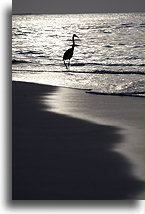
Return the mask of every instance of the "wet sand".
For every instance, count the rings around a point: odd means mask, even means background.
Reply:
[[[13,125],[12,123],[13,131],[12,156],[13,161],[12,166],[12,199],[15,200],[113,200],[136,199],[143,199],[140,194],[143,189],[143,181],[132,173],[132,164],[128,158],[120,152],[116,152],[114,148],[119,148],[124,142],[125,137],[121,131],[121,126],[112,123],[114,114],[110,115],[110,124],[97,123],[84,115],[82,109],[81,105],[77,105],[76,112],[75,107],[71,107],[76,114],[67,113],[63,112],[57,112],[55,107],[52,104],[60,103],[53,96],[57,94],[58,97],[61,96],[64,104],[68,105],[68,101],[65,97],[65,93],[69,93],[69,89],[65,88],[62,95],[61,88],[57,87],[42,85],[31,83],[13,82],[13,111],[12,115]],[[83,90],[78,90],[76,95],[76,90],[71,89],[71,95],[69,94],[69,100],[76,98],[74,103],[79,103],[78,100],[83,104],[91,116],[93,110],[85,105],[85,101],[91,104],[87,97],[88,96]],[[107,116],[104,112],[101,105],[96,105],[98,112],[102,113],[102,117],[108,120]],[[96,101],[103,100],[105,96],[97,96]],[[137,119],[137,124],[141,123],[140,119]],[[82,112],[82,116],[79,118],[79,112]],[[47,106],[46,103],[46,94],[47,96]],[[115,119],[121,122],[121,119]],[[62,104],[61,108],[65,109]],[[96,104],[92,103],[92,106]]]

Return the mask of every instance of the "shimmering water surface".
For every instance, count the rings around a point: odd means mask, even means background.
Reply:
[[[89,14],[57,15],[13,15],[12,20],[12,76],[13,80],[17,80],[41,83],[75,88],[88,89],[93,93],[114,94],[136,96],[143,96],[144,81],[143,60],[143,13],[128,13],[124,14]],[[62,60],[63,54],[72,44],[72,35],[75,33],[80,37],[75,40],[76,45],[69,70],[66,69]]]

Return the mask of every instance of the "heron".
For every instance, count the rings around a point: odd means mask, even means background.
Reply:
[[[74,36],[75,37],[80,38],[75,34],[73,34],[72,39],[73,45],[72,43],[72,48],[69,49],[64,53],[63,58],[64,64],[66,67],[67,69],[70,65],[70,59],[72,58],[74,50],[75,44]],[[68,63],[67,65],[65,61],[68,60],[69,60]]]

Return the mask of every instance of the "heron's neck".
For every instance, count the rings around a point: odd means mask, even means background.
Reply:
[[[74,35],[72,38],[73,43],[72,48],[74,48],[75,44]]]

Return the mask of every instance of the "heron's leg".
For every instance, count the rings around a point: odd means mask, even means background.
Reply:
[[[68,68],[70,65],[70,58],[68,62]]]
[[[64,64],[66,67],[67,70],[67,65],[64,59]]]

